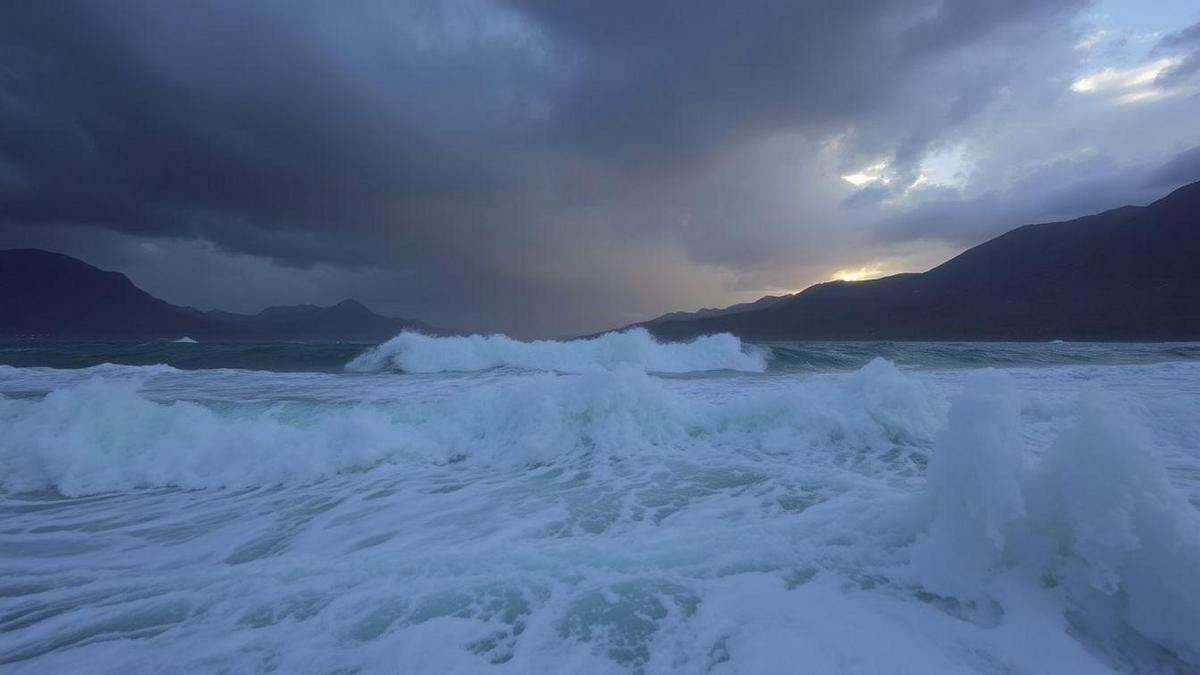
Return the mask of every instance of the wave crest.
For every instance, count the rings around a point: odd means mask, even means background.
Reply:
[[[1028,461],[1022,442],[1021,400],[1009,375],[986,371],[973,376],[962,394],[953,401],[946,428],[938,434],[928,476],[929,529],[912,547],[912,570],[922,586],[936,593],[970,598],[989,591],[1003,596],[1004,579],[1017,575],[1060,591],[1079,612],[1071,618],[1080,634],[1111,635],[1111,625],[1123,624],[1192,663],[1200,662],[1200,583],[1193,571],[1200,566],[1200,516],[1182,491],[1174,488],[1161,461],[1149,450],[1155,444],[1137,419],[1119,402],[1097,389],[1085,389],[1079,397],[1077,419],[1054,440],[1037,461]],[[1101,652],[1115,648],[1111,644],[1095,644]],[[1110,655],[1119,662],[1129,655],[1118,653]],[[1170,658],[1164,653],[1155,653],[1153,659]]]
[[[688,343],[659,343],[645,330],[639,328],[617,333],[608,333],[594,338],[566,341],[545,340],[524,342],[501,335],[452,337],[434,337],[412,332],[404,332],[355,358],[346,365],[347,370],[361,372],[396,370],[413,373],[465,372],[507,367],[529,370],[580,373],[607,371],[620,367],[635,367],[647,372],[674,373],[726,370],[761,372],[766,370],[767,355],[764,351],[744,346],[737,337],[727,334],[705,336]]]
[[[477,388],[439,400],[385,404],[275,403],[240,404],[151,401],[139,394],[137,379],[117,381],[98,379],[52,392],[41,400],[0,400],[0,485],[18,491],[52,486],[68,496],[146,487],[217,488],[306,483],[387,465],[423,463],[521,467],[562,462],[633,459],[651,463],[674,453],[734,455],[794,455],[821,467],[844,459],[869,467],[898,445],[927,448],[943,414],[938,395],[921,379],[880,360],[850,376],[808,378],[784,389],[760,390],[727,402],[697,399],[671,389],[664,381],[633,368],[571,376],[535,374]]]

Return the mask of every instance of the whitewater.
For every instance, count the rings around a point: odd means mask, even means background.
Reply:
[[[641,330],[570,342],[402,334],[381,345],[0,343],[0,507],[0,672],[449,673],[1200,673],[1200,345],[825,343],[744,344],[727,334],[662,345]]]

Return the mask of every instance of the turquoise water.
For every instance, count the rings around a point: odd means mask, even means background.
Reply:
[[[1179,360],[1200,360],[1200,343],[1117,343],[847,342],[773,342],[760,345],[770,351],[769,370],[778,372],[842,370],[859,369],[878,356],[903,366],[943,368],[1004,367],[1087,364],[1132,364]],[[163,364],[186,370],[223,368],[290,372],[342,372],[349,361],[374,345],[355,343],[217,343],[181,344],[168,341],[131,342],[58,342],[0,341],[0,364],[19,367],[84,368],[102,364],[141,365]]]
[[[880,673],[1194,673],[1200,665],[1200,346],[1192,344],[995,344],[841,343],[746,345],[727,335],[664,346],[637,332],[569,343],[402,335],[383,345],[6,343],[0,349],[0,667],[3,673],[87,672],[356,673]]]

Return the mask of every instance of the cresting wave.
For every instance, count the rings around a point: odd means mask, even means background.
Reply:
[[[548,672],[567,664],[576,672],[773,672],[800,662],[818,672],[1196,672],[1200,665],[1200,512],[1188,499],[1200,421],[1195,364],[1017,371],[907,371],[879,358],[854,373],[799,376],[658,378],[631,364],[580,374],[496,372],[462,376],[326,375],[315,380],[250,371],[198,374],[167,369],[112,366],[21,398],[0,399],[0,507],[5,509],[0,661],[7,673],[76,672],[104,662],[108,672],[250,668],[292,672],[389,671],[401,653],[418,672]],[[212,380],[246,395],[212,400],[163,400],[162,381]],[[390,398],[317,398],[336,379],[355,387],[399,388]],[[256,399],[262,378],[297,392],[293,401]],[[1134,405],[1101,392],[1142,385]],[[238,644],[234,663],[206,646]]]
[[[413,373],[468,372],[504,367],[532,370],[583,373],[602,371],[624,366],[659,373],[678,373],[726,370],[761,372],[767,368],[767,351],[744,346],[738,338],[728,334],[704,336],[688,343],[660,343],[642,328],[616,333],[609,333],[593,338],[568,341],[519,341],[502,335],[455,337],[434,337],[412,332],[405,332],[353,359],[346,367],[349,371],[366,372],[393,370]]]
[[[1194,671],[1200,663],[1200,578],[1200,513],[1170,481],[1163,465],[1148,449],[1154,444],[1144,426],[1117,401],[1096,388],[1084,389],[1078,397],[1076,422],[1061,432],[1034,463],[1022,449],[1021,400],[1009,375],[985,370],[971,378],[965,391],[952,402],[947,425],[937,436],[924,497],[929,527],[909,550],[911,564],[905,573],[927,592],[982,606],[992,597],[1005,597],[1007,611],[1019,614],[1008,623],[1043,623],[1047,632],[1073,632],[1112,663],[1122,663],[1139,673],[1153,663],[1163,672]],[[1013,596],[1014,584],[1055,589],[1068,610],[1062,617],[1041,615],[1036,598]],[[1062,649],[1043,636],[1044,669],[1064,672],[1051,664]],[[1123,639],[1119,632],[1127,627],[1146,641]]]
[[[403,404],[245,403],[156,402],[138,394],[142,378],[97,379],[51,392],[41,400],[0,400],[0,484],[12,491],[52,487],[73,496],[144,487],[216,488],[308,483],[344,473],[405,464],[482,464],[520,468],[539,464],[626,458],[638,462],[673,453],[721,451],[755,456],[759,454],[817,453],[833,459],[840,452],[867,455],[903,446],[927,446],[943,411],[941,398],[920,377],[904,374],[880,359],[849,378],[813,378],[803,387],[761,392],[725,404],[693,400],[669,390],[662,381],[634,368],[567,376],[533,374],[479,386],[448,398]]]
[[[852,653],[865,671],[886,669],[895,660],[924,670],[1071,672],[1135,671],[1192,672],[1200,665],[1200,514],[1169,478],[1140,416],[1095,389],[1031,405],[1006,373],[982,371],[949,388],[878,359],[857,373],[803,378],[707,399],[631,367],[578,375],[531,374],[505,377],[440,399],[382,404],[157,402],[139,394],[137,378],[96,379],[34,399],[0,399],[0,479],[11,494],[51,487],[72,496],[166,487],[201,489],[196,501],[275,500],[273,489],[243,493],[211,489],[293,486],[278,499],[317,519],[305,532],[325,550],[355,540],[367,557],[315,571],[305,596],[269,604],[285,634],[304,630],[333,671],[348,644],[367,644],[385,630],[391,640],[418,640],[430,630],[444,646],[464,643],[456,630],[477,630],[485,658],[512,660],[512,671],[544,670],[558,655],[522,644],[582,645],[583,663],[603,671],[668,670],[717,648],[742,672],[767,669],[781,658],[809,658],[823,670],[839,668]],[[377,609],[344,601],[347,575],[365,559],[379,577],[406,584],[396,571],[406,556],[469,527],[473,517],[488,531],[467,545],[520,589],[515,600],[496,600],[491,585],[462,605],[463,578],[421,579],[420,584],[446,583],[428,602]],[[246,561],[262,563],[244,572],[258,584],[289,532],[275,506],[262,506],[265,531],[228,553],[230,579]],[[494,559],[512,548],[492,538],[484,512],[524,508],[513,532],[536,555]],[[188,615],[199,624],[246,613],[238,586],[221,596],[221,610]],[[354,620],[333,638],[326,635],[331,616],[298,619],[338,601]],[[544,576],[543,558],[589,580],[580,588]],[[1044,447],[1028,447],[1030,433],[1045,417],[1059,420]],[[452,545],[433,559],[421,571],[467,564]],[[886,638],[888,650],[864,647],[854,627],[866,625]],[[430,487],[391,498],[388,488],[413,477]],[[147,499],[185,498],[177,491],[148,491]],[[514,620],[486,608],[511,601]],[[398,511],[423,526],[397,530]],[[20,654],[37,654],[40,643],[30,637]],[[462,654],[458,670],[481,664]],[[824,649],[796,637],[817,634]]]

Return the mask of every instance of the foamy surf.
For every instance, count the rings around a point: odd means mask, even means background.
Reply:
[[[766,369],[767,352],[744,346],[738,338],[728,334],[706,336],[687,343],[660,343],[642,328],[606,334],[594,338],[565,341],[546,340],[523,342],[502,335],[455,337],[434,337],[406,331],[387,342],[360,355],[347,365],[347,370],[362,372],[393,370],[413,373],[468,372],[504,367],[570,373],[598,372],[621,367],[633,367],[656,373],[680,373],[725,370],[760,372]]]
[[[903,442],[919,449],[937,428],[940,400],[918,376],[904,375],[888,362],[878,361],[851,377],[814,378],[801,388],[752,392],[736,401],[715,402],[689,397],[635,368],[573,376],[530,375],[507,378],[424,401],[322,404],[300,401],[203,404],[189,401],[156,401],[139,393],[154,372],[141,369],[118,379],[96,377],[52,392],[40,400],[0,400],[0,484],[14,492],[49,487],[71,496],[150,487],[216,488],[303,485],[341,474],[373,470],[383,466],[467,463],[514,467],[608,460],[653,461],[692,452],[697,445],[739,453],[752,448],[755,454],[862,453],[860,461],[870,461],[868,448]]]
[[[901,368],[883,359],[846,373],[655,377],[647,363],[573,356],[583,373],[533,372],[514,364],[457,374],[333,373],[282,373],[106,365],[81,371],[0,367],[0,618],[0,668],[7,673],[191,671],[410,672],[788,673],[800,664],[816,672],[1194,672],[1200,665],[1200,646],[1191,627],[1200,622],[1200,517],[1200,363],[1022,368],[994,371]]]

